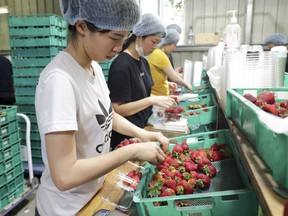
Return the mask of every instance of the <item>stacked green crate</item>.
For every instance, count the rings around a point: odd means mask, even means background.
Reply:
[[[17,116],[17,106],[0,106],[0,211],[24,193],[25,189],[24,168],[23,170],[22,158],[20,148],[20,140],[18,123]]]
[[[18,112],[26,114],[29,118],[31,122],[31,141],[32,159],[34,164],[42,164],[40,138],[36,119],[34,103],[35,97],[35,91],[39,76],[39,75],[46,65],[62,50],[67,46],[67,34],[66,23],[64,19],[54,14],[44,14],[42,15],[30,15],[10,16],[9,19],[10,46],[11,46],[12,61],[16,103],[18,107]],[[21,131],[20,134],[22,144],[26,146],[26,138],[25,134],[26,130],[26,125],[25,121],[21,119],[19,122]]]
[[[102,62],[99,63],[100,67],[101,66],[106,82],[108,81],[108,76],[110,67],[114,59],[113,57],[113,59]]]

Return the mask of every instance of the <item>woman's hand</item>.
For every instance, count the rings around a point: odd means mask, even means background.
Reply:
[[[160,164],[164,161],[165,157],[165,153],[164,153],[156,142],[147,142],[143,143],[139,143],[131,145],[129,145],[123,148],[134,148],[134,151],[135,153],[131,159],[132,160],[143,161],[147,161],[152,164],[156,165]]]
[[[192,90],[192,88],[191,84],[187,84],[186,87],[186,89],[191,90]]]
[[[150,99],[151,97],[152,104],[158,106],[162,107],[166,109],[176,104],[177,100],[173,97],[167,96],[151,96]]]
[[[139,138],[144,142],[148,142],[155,141],[160,143],[160,146],[165,153],[168,149],[169,143],[169,139],[166,137],[160,132],[156,132],[143,130]]]

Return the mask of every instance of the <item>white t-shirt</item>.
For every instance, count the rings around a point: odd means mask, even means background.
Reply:
[[[41,137],[42,156],[45,167],[37,194],[37,207],[41,216],[70,216],[74,215],[89,201],[102,185],[104,177],[95,180],[67,191],[59,191],[52,181],[48,164],[45,143],[45,134],[50,132],[74,130],[76,133],[75,137],[76,143],[77,159],[94,157],[109,152],[112,129],[112,111],[111,102],[109,96],[109,91],[101,68],[97,62],[91,62],[95,73],[95,77],[89,74],[74,60],[70,54],[62,51],[50,62],[40,75],[35,97],[35,101],[37,120]]]

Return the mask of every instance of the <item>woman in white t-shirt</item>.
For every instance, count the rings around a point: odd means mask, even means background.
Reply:
[[[135,0],[88,0],[84,1],[76,0],[65,1],[61,0],[61,11],[69,26],[70,39],[67,48],[56,56],[46,67],[40,75],[36,91],[35,102],[38,126],[41,138],[42,156],[45,168],[41,178],[41,183],[37,192],[36,205],[36,215],[46,216],[67,215],[75,215],[93,196],[101,187],[104,180],[104,175],[129,160],[146,160],[153,164],[159,164],[164,160],[165,154],[157,145],[156,141],[161,143],[165,151],[168,145],[168,139],[158,132],[149,132],[135,126],[113,111],[109,97],[109,92],[99,62],[111,59],[121,50],[124,39],[128,37],[133,27],[140,18],[139,8]],[[127,146],[109,153],[112,128],[116,131],[133,137],[137,137],[146,142]]]

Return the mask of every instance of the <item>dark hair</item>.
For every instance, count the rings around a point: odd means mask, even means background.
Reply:
[[[90,32],[100,32],[105,33],[110,31],[112,30],[102,29],[97,27],[93,24],[89,22],[84,20],[84,21],[86,24],[86,25]],[[77,32],[76,27],[75,25],[68,25],[68,40],[70,41],[75,39],[76,37]]]
[[[131,43],[135,41],[136,41],[137,36],[134,34],[131,35],[131,36],[126,39],[123,45],[121,52],[128,48]],[[142,38],[145,38],[152,35],[148,35],[146,36],[142,36]]]

